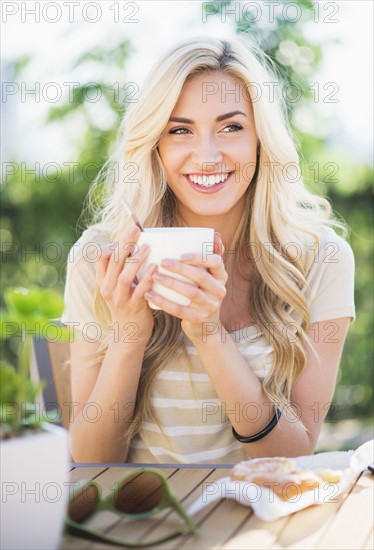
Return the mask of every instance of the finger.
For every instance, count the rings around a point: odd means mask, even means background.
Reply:
[[[102,252],[96,264],[96,274],[95,272],[96,283],[100,286],[102,283],[105,277],[107,270],[108,265],[113,251],[108,249],[102,249]]]
[[[113,243],[109,246],[113,251],[107,270],[107,274],[108,284],[113,287],[116,286],[118,278],[123,269],[125,261],[131,256],[134,256],[139,249],[139,247],[136,243],[139,236],[140,231],[137,226],[133,225],[126,232],[123,239],[120,240],[119,243]],[[138,260],[133,259],[129,261],[135,262]]]
[[[189,254],[188,257],[181,257],[181,261],[173,260],[172,262],[163,260],[161,263],[161,267],[172,272],[177,273],[190,279],[198,285],[209,291],[214,283],[210,276],[217,281],[221,281],[222,284],[226,284],[227,276],[222,257],[216,254],[207,255],[203,260],[199,254]]]
[[[127,258],[124,263],[122,270],[119,275],[117,281],[121,286],[126,287],[128,291],[136,278],[136,274],[145,261],[150,251],[150,247],[144,243],[140,248],[131,258]]]
[[[220,233],[216,232],[214,234],[214,239],[213,252],[216,254],[220,254],[218,255],[223,256],[224,250],[225,249]]]
[[[218,282],[213,280],[213,284],[209,293],[195,285],[158,272],[153,274],[153,280],[161,285],[178,293],[190,299],[191,303],[191,306],[195,305],[207,311],[211,312],[215,311],[226,294],[226,288]]]
[[[146,269],[140,281],[136,286],[133,294],[133,298],[138,299],[144,299],[144,293],[152,288],[154,282],[152,276],[157,270],[157,264],[151,263]]]
[[[151,302],[167,313],[176,317],[192,322],[203,323],[207,317],[207,313],[199,309],[195,309],[191,304],[188,306],[183,306],[167,299],[162,296],[151,290],[146,292],[144,296],[147,301]]]

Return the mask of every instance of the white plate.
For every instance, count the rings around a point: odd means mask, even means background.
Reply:
[[[228,498],[233,499],[245,506],[252,508],[257,517],[265,521],[271,521],[298,511],[312,505],[325,503],[334,500],[340,494],[350,488],[357,477],[374,459],[374,439],[367,442],[355,451],[319,453],[315,455],[303,456],[294,459],[297,468],[314,470],[323,469],[343,470],[343,475],[339,483],[326,482],[314,489],[297,495],[291,499],[283,500],[276,496],[270,488],[257,485],[252,482],[240,481],[235,481],[228,477],[222,478],[214,482],[204,481],[202,494],[186,511],[192,516],[206,506],[217,500]]]

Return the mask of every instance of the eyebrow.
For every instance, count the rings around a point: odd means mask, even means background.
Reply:
[[[232,111],[228,113],[220,115],[216,118],[216,122],[219,122],[226,119],[236,115],[242,115],[246,117],[248,116],[243,112],[238,110],[235,111]],[[171,117],[168,122],[173,122],[190,124],[194,124],[194,121],[190,119],[182,117]]]

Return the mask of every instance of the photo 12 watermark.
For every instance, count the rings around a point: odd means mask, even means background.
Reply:
[[[219,83],[206,80],[202,82],[201,97],[203,103],[207,103],[210,98],[218,95],[222,103],[226,103],[228,100],[238,103],[243,99],[252,104],[264,99],[269,103],[274,103],[281,96],[286,103],[294,105],[304,99],[305,96],[311,94],[314,103],[338,103],[339,99],[337,95],[340,89],[338,83],[331,81],[321,83],[317,81],[304,90],[299,83],[294,81],[286,82],[272,81],[260,83],[253,81],[248,84],[236,82],[231,89],[226,82]]]
[[[104,84],[92,81],[82,83],[78,81],[60,82],[53,81],[41,82],[40,81],[30,82],[2,81],[2,88],[1,99],[2,103],[6,103],[10,100],[18,100],[23,104],[37,104],[44,103],[54,105],[60,102],[66,104],[80,103],[96,104],[101,101],[109,101],[116,104],[124,105],[138,102],[138,94],[140,90],[139,84],[133,81],[121,83],[116,82]]]
[[[206,23],[213,17],[219,17],[221,23],[233,22],[238,23],[242,21],[249,24],[272,24],[279,20],[291,24],[295,24],[310,20],[312,14],[314,23],[334,24],[339,23],[339,15],[340,7],[338,2],[323,2],[315,1],[310,6],[305,3],[298,2],[258,1],[250,1],[216,2],[203,2],[201,8],[202,22]]]
[[[100,173],[103,166],[93,161],[83,163],[76,161],[66,161],[59,163],[54,161],[43,163],[37,161],[33,163],[8,161],[1,164],[2,181],[5,185],[15,178],[22,183],[30,182],[35,183],[51,183],[51,184],[68,182],[73,184],[78,182],[91,183]],[[303,180],[303,172],[298,162],[290,162],[283,164],[277,161],[265,161],[257,166],[255,162],[241,163],[235,162],[228,166],[224,161],[219,164],[218,171],[216,165],[210,162],[201,162],[201,169],[204,174],[201,179],[204,183],[209,182],[209,174],[219,171],[224,173],[233,172],[230,180],[237,184],[243,180],[251,182],[255,169],[257,174],[257,179],[265,177],[271,184],[281,178],[289,183],[296,183]],[[112,162],[106,166],[106,176],[111,178],[114,183],[134,184],[139,183],[140,167],[136,162],[131,161],[124,163]],[[338,173],[340,169],[338,163],[331,161],[321,163],[317,161],[303,169],[313,176],[307,180],[317,184],[334,184],[339,183]]]
[[[97,104],[102,101],[123,105],[138,103],[139,99],[140,86],[137,82],[131,81],[122,83],[114,82],[105,84],[93,81],[84,82],[74,81],[59,82],[55,81],[19,81],[2,81],[1,103],[17,100],[22,104],[37,104],[44,103],[52,106],[59,103],[68,104],[79,103]],[[269,103],[273,103],[282,98],[286,104],[295,105],[304,100],[306,96],[311,96],[314,103],[334,104],[339,103],[340,85],[334,81],[315,82],[307,87],[303,87],[297,82],[292,80],[288,82],[273,81],[261,82],[252,81],[248,84],[236,82],[230,88],[225,81],[219,84],[208,79],[201,82],[201,101],[206,104],[211,98],[218,95],[223,104],[228,101],[238,103],[243,99],[252,104],[265,100]]]
[[[140,22],[139,16],[142,5],[142,2],[104,1],[97,2],[91,1],[29,1],[3,1],[1,4],[1,17],[2,23],[14,22],[19,22],[24,24],[31,23],[40,23],[55,24],[59,22],[63,22],[74,23],[78,21],[83,21],[90,24],[102,23],[104,18],[109,19],[112,23],[129,24],[136,24]]]

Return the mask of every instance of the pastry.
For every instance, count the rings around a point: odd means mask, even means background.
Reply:
[[[250,482],[271,489],[280,499],[285,500],[293,499],[307,491],[315,489],[326,482],[335,483],[339,481],[342,475],[342,471],[336,471],[327,469],[321,470],[302,470],[297,468],[295,462],[291,459],[283,457],[265,458],[255,459],[241,462],[234,466],[231,472],[231,479],[234,480]]]

